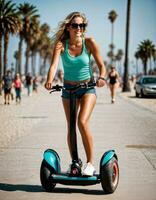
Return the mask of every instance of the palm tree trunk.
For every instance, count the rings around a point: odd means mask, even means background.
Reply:
[[[19,73],[18,68],[19,68],[18,59],[16,57],[15,62],[15,73]]]
[[[151,55],[149,59],[150,63],[150,71],[152,71],[152,59]]]
[[[34,58],[34,52],[32,52],[31,61],[31,65],[32,73],[33,77],[35,75],[35,71]]]
[[[42,59],[40,54],[39,56],[39,64],[40,68],[39,69],[39,74],[42,75]]]
[[[26,55],[25,68],[25,76],[28,72],[29,68],[29,55],[30,51],[29,44],[27,42]]]
[[[144,69],[144,75],[147,75],[147,63],[146,59],[143,63]]]
[[[114,39],[114,23],[112,21],[112,26],[111,39],[111,44],[114,45],[114,42],[113,44],[114,41],[113,42]],[[113,64],[114,50],[114,48],[110,49],[112,50],[112,54],[113,56],[111,58],[111,64]]]
[[[4,61],[3,59],[4,65],[4,75],[6,72],[6,70],[8,66],[7,65],[8,60],[7,59],[8,48],[9,38],[9,33],[6,32],[4,35],[4,59],[3,57]]]
[[[43,74],[41,75],[45,76],[46,74],[46,68],[47,56],[44,57],[43,66]]]
[[[35,76],[37,72],[36,71],[36,52],[35,50],[34,56],[34,60],[35,72]]]
[[[2,76],[3,71],[2,58],[2,32],[0,32],[0,95],[2,95],[2,85],[1,85],[3,74]]]
[[[126,28],[126,40],[125,51],[125,55],[124,70],[123,84],[123,88],[122,91],[125,92],[130,91],[129,75],[129,57],[128,59],[129,51],[129,37],[130,21],[130,16],[131,4],[131,0],[128,0],[127,3],[127,13]]]
[[[136,74],[137,76],[139,72],[138,69],[138,59],[136,59]]]
[[[19,54],[18,65],[17,71],[21,74],[22,70],[22,50],[23,38],[24,37],[20,36],[20,39],[18,47],[19,51],[18,49]]]
[[[2,81],[3,71],[2,57],[2,32],[0,32],[0,83]]]

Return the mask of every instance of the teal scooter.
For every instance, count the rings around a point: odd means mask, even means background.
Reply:
[[[51,93],[52,92],[64,90],[68,90],[70,97],[70,134],[71,146],[72,158],[73,158],[71,166],[71,173],[65,173],[61,171],[60,157],[56,151],[52,149],[47,149],[43,155],[43,159],[40,170],[40,179],[42,186],[46,191],[51,192],[53,191],[57,183],[68,185],[91,185],[101,183],[103,189],[105,193],[109,194],[113,193],[116,189],[118,184],[119,178],[119,172],[118,159],[115,150],[110,150],[104,153],[101,158],[99,168],[99,174],[95,174],[92,176],[83,176],[81,172],[82,162],[78,155],[77,145],[76,124],[76,91],[85,88],[91,88],[97,85],[94,83],[84,83],[68,88],[57,85],[52,87]]]

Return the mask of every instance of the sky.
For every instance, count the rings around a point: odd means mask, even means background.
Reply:
[[[102,55],[104,60],[108,61],[107,53],[109,50],[109,45],[111,41],[111,24],[108,18],[108,14],[111,10],[115,10],[118,16],[114,24],[114,41],[115,49],[114,51],[116,54],[118,49],[125,51],[125,38],[126,22],[126,18],[127,0],[13,0],[13,2],[17,4],[27,2],[36,6],[40,15],[40,19],[41,23],[48,23],[51,29],[50,36],[52,36],[52,32],[57,26],[60,21],[64,20],[68,14],[74,11],[79,11],[85,14],[88,20],[89,24],[87,28],[86,36],[94,38],[99,46]],[[130,27],[130,33],[129,58],[130,62],[134,64],[135,62],[134,53],[135,53],[140,42],[146,39],[150,39],[156,46],[156,0],[132,0],[131,10]],[[8,63],[9,66],[14,61],[13,57],[14,51],[18,49],[18,45],[19,39],[15,37],[10,37]]]

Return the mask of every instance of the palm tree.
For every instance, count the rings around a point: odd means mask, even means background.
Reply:
[[[122,67],[121,62],[123,55],[123,50],[122,49],[118,49],[118,51],[116,57],[116,61],[118,61],[118,65],[120,76],[122,73]]]
[[[21,68],[21,64],[22,46],[23,38],[25,41],[27,46],[26,47],[26,53],[25,70],[25,74],[29,73],[28,72],[29,66],[28,67],[29,62],[30,50],[30,24],[33,17],[39,18],[38,17],[40,16],[36,14],[38,10],[37,11],[36,7],[31,4],[27,3],[23,3],[18,6],[18,9],[22,20],[23,26],[20,32],[19,50],[19,68]]]
[[[15,63],[15,73],[18,73],[19,72],[18,69],[19,55],[19,51],[17,49],[14,53]]]
[[[5,0],[1,0],[0,3],[0,79],[2,79],[2,74],[5,74],[7,66],[7,56],[8,50],[9,38],[10,34],[16,34],[19,29],[21,25],[21,23],[19,17],[19,16],[16,10],[15,5],[11,0],[9,1]],[[3,64],[3,68],[2,65],[2,36],[4,39],[4,49]]]
[[[138,75],[138,70],[139,72],[138,68],[138,65],[139,53],[137,50],[134,55],[136,59],[136,75]]]
[[[48,38],[49,31],[50,33],[50,28],[48,24],[45,23],[41,25],[40,30],[41,32],[40,37],[38,41],[38,49],[40,57],[40,75],[43,75],[45,73],[46,61],[49,56],[49,51],[50,53],[50,57],[52,54],[51,49],[52,49],[51,45],[51,41],[49,37]]]
[[[112,62],[114,59],[114,55],[112,50],[110,50],[107,54],[107,55],[110,59]]]
[[[41,53],[43,60],[43,62],[41,70],[41,75],[45,76],[46,72],[46,65],[48,60],[52,60],[48,58],[51,58],[52,54],[52,46],[51,39],[48,37],[46,37],[44,41],[44,45],[42,47],[42,53]]]
[[[129,54],[129,36],[130,22],[130,18],[131,4],[131,0],[127,0],[127,12],[126,27],[126,37],[125,52],[124,70],[123,84],[123,88],[122,91],[125,92],[130,91],[129,75],[129,56],[128,58]]]
[[[31,67],[32,75],[34,76],[36,73],[36,55],[38,48],[37,50],[38,40],[39,38],[41,33],[40,28],[40,23],[38,19],[39,18],[33,17],[32,18],[32,19],[30,23],[29,41],[30,48],[31,62]]]
[[[154,69],[156,69],[156,49],[154,49],[154,51],[152,53],[154,64]]]
[[[146,76],[147,72],[147,67],[148,59],[151,59],[152,55],[152,51],[153,53],[155,49],[155,46],[152,41],[151,41],[148,39],[143,41],[139,44],[138,48],[139,56],[142,61],[144,68],[144,73]]]
[[[111,10],[108,15],[108,19],[109,19],[112,25],[111,34],[111,42],[110,47],[113,54],[114,56],[114,51],[113,53],[114,47],[114,23],[118,15],[117,14],[115,10]],[[111,59],[111,63],[113,63],[113,59]]]

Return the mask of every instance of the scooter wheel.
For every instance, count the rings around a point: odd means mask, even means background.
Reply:
[[[48,192],[49,192],[53,191],[54,187],[55,187],[56,183],[53,183],[52,180],[51,176],[54,172],[53,168],[44,160],[43,160],[41,165],[40,172],[40,180],[43,188]]]
[[[119,169],[118,162],[114,156],[106,165],[102,166],[101,167],[100,171],[101,179],[101,184],[103,189],[106,194],[110,194],[114,192],[116,190],[119,180]]]

